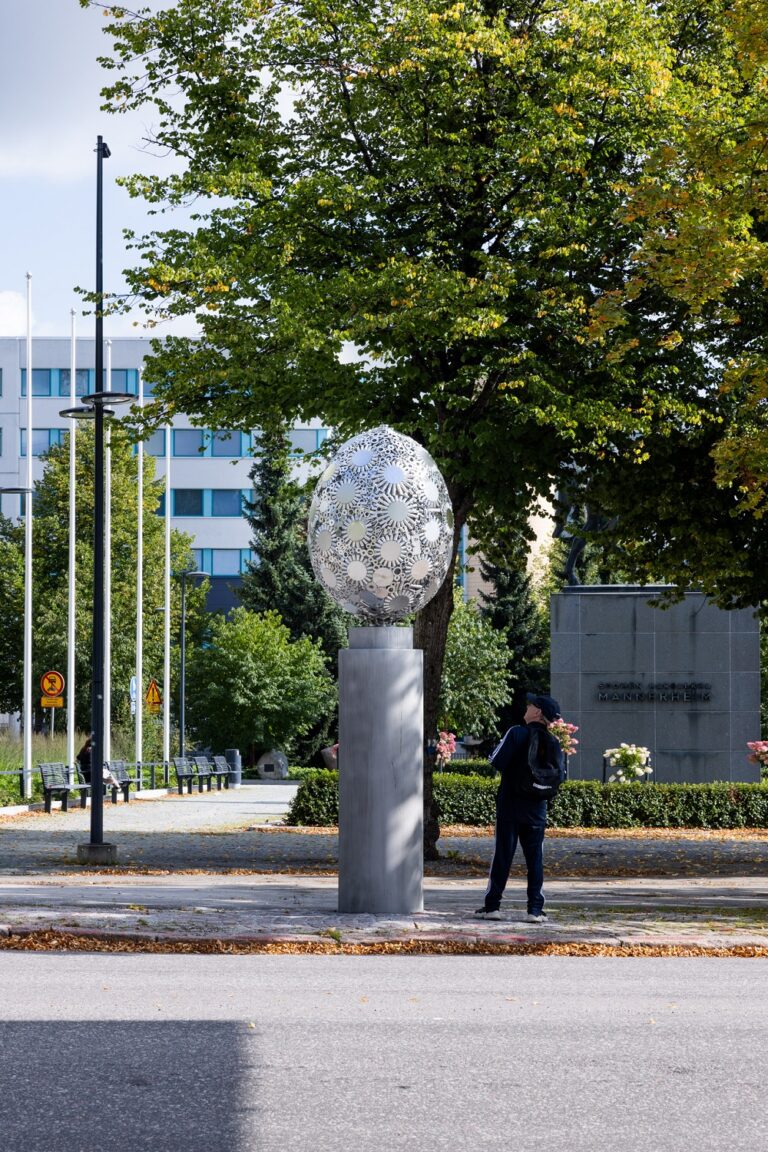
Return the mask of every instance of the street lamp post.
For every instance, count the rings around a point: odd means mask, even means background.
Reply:
[[[93,565],[93,608],[91,722],[93,735],[91,769],[90,843],[77,845],[78,862],[93,864],[113,864],[117,857],[116,845],[104,843],[103,826],[104,709],[105,656],[104,607],[104,542],[105,538],[104,459],[104,420],[114,415],[112,406],[130,402],[135,398],[130,394],[103,390],[104,361],[103,326],[102,192],[103,188],[102,165],[111,152],[102,137],[97,136],[96,265],[95,358],[96,391],[84,397],[82,406],[63,410],[60,415],[74,419],[93,419],[95,423],[94,458],[94,542]]]
[[[185,707],[186,685],[186,667],[185,663],[186,641],[185,637],[186,627],[186,579],[204,577],[206,573],[193,569],[185,569],[173,574],[181,580],[181,612],[180,635],[180,688],[179,711],[179,754],[182,759],[185,755]]]

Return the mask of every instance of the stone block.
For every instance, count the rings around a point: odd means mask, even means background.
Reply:
[[[640,670],[647,670],[653,667],[653,650],[654,638],[651,633],[641,634],[635,633],[625,634],[617,633],[584,634],[581,643],[582,673],[592,672],[609,676],[617,675],[635,678]]]

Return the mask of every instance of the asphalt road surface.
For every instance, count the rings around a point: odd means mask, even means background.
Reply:
[[[768,1143],[764,1088],[768,1078],[766,985],[768,962],[755,960],[498,957],[386,957],[89,955],[4,953],[0,955],[0,1140],[3,1152],[76,1152],[104,1148],[112,1152],[256,1152],[479,1149],[649,1152],[760,1149]]]

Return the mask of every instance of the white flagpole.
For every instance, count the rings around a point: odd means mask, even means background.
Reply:
[[[170,708],[171,696],[170,673],[170,636],[171,614],[171,509],[172,492],[171,485],[171,441],[172,433],[170,424],[165,427],[165,553],[164,626],[164,661],[163,684],[163,759],[167,765],[170,761]]]
[[[67,694],[67,764],[71,779],[75,779],[75,729],[76,721],[75,702],[76,568],[76,420],[71,420],[69,434],[69,556],[68,579],[68,624],[66,688]],[[76,311],[71,309],[70,388],[70,406],[75,407],[77,403],[76,388]]]
[[[111,649],[112,616],[111,611],[111,432],[109,421],[105,421],[105,478],[104,501],[104,684],[104,745],[103,758],[105,762],[111,759]],[[111,391],[112,349],[112,341],[108,339],[106,343],[107,347],[106,366],[106,391]],[[102,382],[96,381],[97,390],[103,390]]]
[[[144,445],[143,440],[139,440],[137,447],[137,566],[136,589],[136,660],[135,677],[136,681],[135,716],[135,758],[138,766],[143,760],[143,705],[144,701],[143,684],[143,497]],[[138,408],[143,409],[143,374],[139,368],[138,379]]]
[[[25,486],[28,490],[25,496],[25,575],[24,598],[24,665],[23,708],[23,790],[25,798],[31,798],[32,780],[32,737],[33,733],[32,692],[33,668],[32,631],[32,570],[33,506],[32,496],[33,478],[32,457],[33,449],[33,412],[32,397],[33,389],[32,366],[32,276],[27,272],[26,399],[26,473]]]

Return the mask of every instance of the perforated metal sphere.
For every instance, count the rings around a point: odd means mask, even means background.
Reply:
[[[445,482],[430,454],[412,439],[384,425],[357,435],[341,446],[316,486],[309,514],[308,546],[315,575],[326,590],[345,610],[375,624],[390,624],[420,609],[436,594],[446,575],[451,557],[453,534],[453,514]]]

